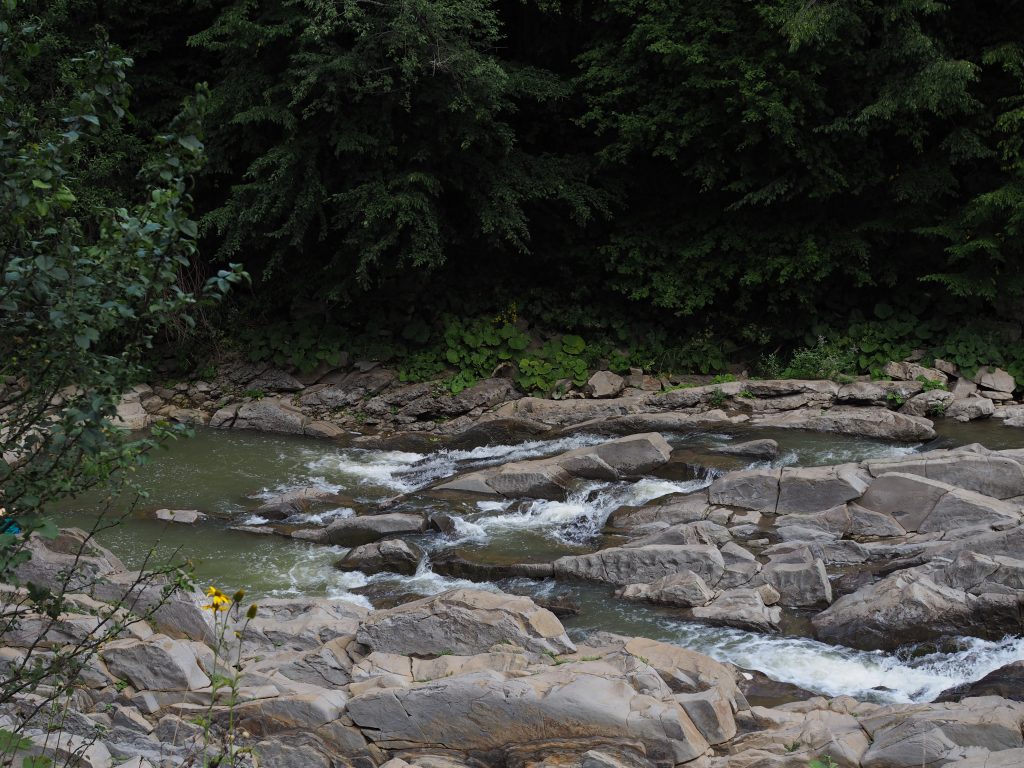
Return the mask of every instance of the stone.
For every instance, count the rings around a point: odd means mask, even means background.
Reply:
[[[691,571],[686,570],[667,575],[648,584],[630,584],[618,592],[618,596],[628,599],[644,600],[658,604],[678,606],[687,608],[706,605],[715,597],[715,593],[709,588],[701,577]]]
[[[837,406],[827,409],[811,408],[776,414],[757,415],[751,420],[754,425],[835,433],[909,442],[933,439],[935,435],[933,422],[925,418],[898,413],[882,407]]]
[[[33,583],[55,592],[87,590],[97,579],[125,570],[124,563],[111,552],[97,543],[86,531],[76,528],[63,528],[55,539],[45,539],[35,534],[30,537],[24,548],[31,557],[15,567],[15,574],[21,583]]]
[[[782,613],[780,608],[766,606],[762,593],[759,589],[741,588],[734,588],[721,593],[707,606],[692,608],[691,613],[694,619],[717,626],[729,626],[752,631],[769,633],[779,631]]]
[[[941,390],[932,390],[926,392],[922,392],[908,399],[899,409],[901,413],[914,416],[923,417],[936,415],[944,415],[956,397],[952,392]]]
[[[795,562],[772,560],[762,569],[761,573],[766,582],[779,592],[781,605],[796,607],[814,607],[831,604],[832,600],[832,591],[823,561],[818,558],[811,558],[808,551],[806,556]]]
[[[101,742],[92,737],[83,736],[59,730],[54,733],[27,734],[26,738],[32,745],[18,750],[18,761],[14,765],[21,765],[20,758],[41,756],[50,760],[46,765],[72,765],[76,768],[112,768],[113,760],[108,748]]]
[[[763,511],[773,513],[778,505],[779,493],[780,470],[748,470],[729,473],[715,480],[710,487],[708,498],[711,504]]]
[[[893,766],[939,766],[986,751],[997,753],[1003,750],[1024,748],[1021,726],[1024,721],[1024,705],[994,697],[987,697],[964,702],[926,705],[897,705],[880,708],[859,718],[860,725],[871,739],[871,745],[861,758],[862,768],[889,768]]]
[[[206,519],[207,516],[197,510],[179,510],[159,509],[154,512],[156,519],[164,521],[185,524],[193,524],[201,520]]]
[[[671,494],[657,499],[640,507],[621,507],[610,514],[605,524],[611,529],[633,531],[664,527],[703,520],[710,510],[707,490],[689,494]]]
[[[377,541],[383,538],[405,534],[423,533],[426,529],[427,521],[425,515],[408,513],[385,513],[376,515],[366,515],[343,518],[331,522],[323,532],[321,539],[324,543],[348,546],[356,546]]]
[[[578,578],[623,586],[640,583],[649,583],[668,575],[684,570],[689,570],[698,575],[710,586],[717,584],[725,570],[724,560],[717,547],[709,545],[651,545],[640,547],[617,547],[604,549],[592,554],[563,556],[554,562],[554,575],[559,578]]]
[[[838,599],[828,608],[811,618],[817,637],[823,640],[869,650],[890,649],[904,644],[930,640],[947,635],[973,634],[994,639],[1008,633],[1017,634],[1024,628],[1020,610],[1024,601],[1008,595],[987,595],[976,596],[948,586],[918,567],[900,571]]]
[[[116,412],[112,422],[116,427],[131,431],[143,430],[153,421],[151,416],[137,399],[133,402],[124,399],[116,406]]]
[[[369,611],[362,606],[343,600],[320,598],[285,599],[281,598],[264,598],[259,601],[259,609],[255,618],[247,623],[242,633],[243,647],[259,649],[274,649],[309,650],[317,648],[336,638],[354,634]]]
[[[718,745],[730,740],[738,733],[731,703],[721,688],[713,687],[701,692],[676,694],[674,698],[682,707],[696,727],[711,745]]]
[[[1024,702],[1024,661],[1016,661],[1001,667],[987,674],[979,680],[962,684],[945,690],[936,698],[936,702],[959,701],[969,698],[995,696],[1018,702]]]
[[[357,641],[376,651],[435,656],[445,653],[467,654],[482,653],[499,643],[506,643],[539,653],[572,653],[575,649],[557,618],[549,611],[538,607],[528,598],[478,590],[460,589],[408,603],[392,609],[372,612],[362,623],[356,634]]]
[[[958,421],[965,422],[991,417],[995,409],[992,400],[978,396],[970,396],[970,397],[954,399],[946,409],[945,415]]]
[[[592,375],[585,386],[584,390],[590,397],[597,398],[611,398],[616,397],[621,393],[625,386],[624,379],[620,376],[609,371],[598,371]]]
[[[486,479],[486,485],[498,493],[509,498],[534,498],[558,500],[564,499],[574,486],[573,478],[568,471],[557,464],[530,461],[513,463],[502,466],[497,472]],[[451,484],[445,484],[438,488],[448,488]]]
[[[758,439],[732,444],[726,444],[713,449],[717,453],[769,460],[777,458],[779,454],[779,445],[777,441],[770,439]]]
[[[649,759],[670,764],[685,762],[704,754],[709,745],[654,671],[630,656],[616,659],[568,663],[524,677],[506,679],[497,673],[479,672],[433,681],[413,688],[372,690],[350,700],[348,710],[351,719],[383,749],[444,747],[461,751],[488,752],[524,742],[543,741],[640,740]]]
[[[859,474],[857,464],[844,464],[843,465],[819,467],[786,467],[782,469],[779,481],[779,496],[776,508],[777,513],[792,512],[814,512],[831,508],[860,497],[866,489],[868,484],[865,478]]]
[[[917,456],[872,460],[866,462],[866,467],[873,477],[893,472],[918,475],[999,499],[1008,499],[1024,495],[1024,466],[1013,458],[993,453],[983,454],[961,451],[937,451]]]
[[[110,672],[117,677],[129,680],[136,689],[159,691],[179,691],[198,690],[209,685],[210,681],[199,665],[194,651],[187,642],[160,635],[155,635],[144,641],[132,640],[116,640],[108,643],[100,650],[100,655]]]
[[[950,391],[953,395],[955,399],[966,399],[977,394],[979,391],[978,385],[966,378],[959,378],[954,384]]]
[[[892,378],[904,381],[915,381],[922,377],[927,380],[946,384],[949,377],[941,371],[933,368],[928,368],[912,362],[889,362],[882,369],[883,374]]]
[[[916,396],[923,389],[923,384],[918,381],[856,381],[841,386],[837,396],[837,402],[844,403],[869,404],[879,406],[888,406],[895,401],[906,401]]]
[[[404,575],[411,575],[415,573],[423,556],[423,551],[417,546],[397,538],[363,545],[350,550],[335,566],[341,571],[360,571],[368,575],[384,572],[396,573]]]
[[[1007,502],[917,475],[894,472],[877,477],[859,502],[864,508],[891,515],[906,531],[944,531],[974,526],[1008,526],[1017,524],[1021,518],[1019,509]]]
[[[282,398],[268,397],[242,404],[236,412],[230,428],[290,434],[303,434],[305,425],[311,420],[298,409]]]
[[[989,366],[979,368],[973,380],[977,384],[983,389],[1011,393],[1016,389],[1016,383],[1014,377],[1002,369],[994,367]]]

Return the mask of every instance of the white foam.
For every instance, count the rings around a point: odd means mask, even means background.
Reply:
[[[671,641],[726,662],[762,672],[771,678],[831,696],[844,695],[899,703],[931,701],[944,690],[962,683],[975,680],[1004,665],[1024,658],[1024,638],[1007,638],[998,642],[964,638],[962,649],[947,653],[936,653],[913,659],[903,659],[896,655],[829,645],[805,638],[771,637],[737,630],[680,624]]]

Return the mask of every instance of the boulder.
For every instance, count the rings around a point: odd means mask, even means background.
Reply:
[[[883,374],[897,380],[906,381],[918,381],[922,378],[944,384],[948,382],[948,376],[938,369],[925,367],[913,362],[889,362],[882,369]]]
[[[622,377],[609,371],[598,371],[592,375],[585,386],[584,390],[590,397],[597,398],[612,398],[616,397],[621,393],[625,386],[625,382]]]
[[[721,593],[708,605],[691,609],[691,614],[694,619],[717,626],[728,626],[758,632],[779,632],[782,614],[780,608],[766,606],[762,589],[734,588]]]
[[[357,640],[375,651],[416,655],[440,655],[444,653],[470,654],[486,652],[494,644],[507,643],[535,652],[566,653],[576,650],[557,618],[550,612],[537,606],[527,598],[477,590],[460,589],[408,603],[392,609],[373,612],[363,621],[356,634]]]
[[[869,404],[879,406],[887,406],[896,401],[908,401],[921,392],[923,385],[920,381],[855,381],[841,386],[837,396],[837,401],[841,403]]]
[[[900,441],[918,441],[932,439],[935,435],[933,423],[925,418],[898,413],[882,407],[837,406],[826,410],[813,408],[777,414],[757,415],[751,422],[756,425],[853,435]]]
[[[412,688],[371,690],[352,699],[347,707],[350,718],[382,749],[447,749],[486,753],[526,742],[558,741],[580,743],[614,740],[641,741],[648,758],[658,763],[673,764],[689,761],[705,753],[709,745],[653,669],[628,655],[612,659],[569,663],[527,676],[508,679],[496,672],[479,672],[437,680]]]
[[[1024,661],[1017,661],[998,668],[976,681],[962,684],[945,690],[937,697],[936,702],[959,701],[969,698],[995,696],[1019,702],[1024,702]]]
[[[188,642],[174,639],[161,635],[154,635],[145,640],[116,640],[108,643],[100,650],[100,655],[110,672],[117,677],[128,680],[136,689],[159,691],[180,691],[197,690],[210,685],[210,680],[200,667],[194,650]]]
[[[347,546],[356,546],[377,541],[386,537],[425,532],[427,525],[426,517],[420,514],[404,513],[383,513],[385,514],[356,516],[335,520],[328,525],[319,539],[325,543]]]
[[[949,407],[955,399],[955,395],[951,392],[943,390],[932,390],[914,395],[900,407],[900,412],[909,415],[923,417],[937,415],[944,415]]]
[[[758,439],[732,444],[726,444],[713,449],[716,453],[769,460],[777,458],[779,454],[779,444],[773,439]]]
[[[998,499],[1008,499],[1024,495],[1024,466],[1013,458],[993,453],[982,454],[969,451],[936,451],[923,455],[872,460],[865,463],[867,469],[874,478],[889,473],[914,474]]]
[[[779,496],[780,470],[748,470],[729,473],[715,480],[709,488],[708,497],[710,503],[725,506],[737,507],[774,513],[778,504]]]
[[[335,566],[341,571],[360,571],[368,575],[384,572],[398,573],[404,575],[411,575],[415,573],[423,556],[422,550],[417,546],[397,538],[363,545],[350,550]]]
[[[159,509],[154,512],[156,519],[164,521],[185,524],[193,524],[208,517],[197,510],[179,510]]]
[[[722,744],[732,739],[738,733],[731,702],[722,689],[715,687],[700,692],[676,694],[674,698],[682,707],[698,730],[711,745]]]
[[[574,486],[573,476],[558,464],[553,462],[528,461],[508,464],[501,467],[497,472],[486,478],[485,483],[495,492],[509,498],[517,498],[564,499]],[[449,483],[437,487],[454,489]]]
[[[641,547],[617,547],[604,549],[592,554],[563,556],[554,562],[554,575],[559,578],[576,578],[601,582],[621,586],[640,583],[649,583],[668,575],[688,570],[698,575],[712,588],[721,578],[725,569],[723,557],[715,546],[705,545],[650,545]]]
[[[993,401],[987,398],[978,396],[971,396],[963,398],[956,398],[947,407],[945,415],[958,421],[965,422],[991,417],[995,410]]]
[[[781,603],[786,606],[809,608],[826,605],[832,603],[832,591],[823,561],[819,558],[815,558],[805,549],[795,556],[771,560],[761,571],[762,578],[779,593]]]
[[[776,508],[777,513],[792,512],[813,512],[828,509],[860,497],[867,487],[867,479],[859,472],[856,464],[842,464],[844,465],[817,467],[786,467],[782,469],[779,481],[779,496]]]
[[[894,705],[880,708],[859,718],[860,725],[871,739],[871,745],[861,758],[862,768],[890,768],[894,766],[940,766],[987,751],[995,753],[1024,747],[1022,728],[1024,721],[1024,705],[994,697],[987,697],[956,703],[918,705]]]
[[[703,520],[710,513],[707,490],[688,494],[670,494],[638,507],[621,507],[610,514],[606,522],[608,529],[634,531],[664,527]]]
[[[1016,388],[1016,383],[1014,377],[1002,369],[988,366],[980,368],[972,380],[984,390],[990,390],[1001,392],[1012,393]]]
[[[1017,524],[1021,518],[1019,510],[1010,503],[918,475],[893,472],[877,478],[858,502],[862,507],[892,516],[905,530],[925,532],[944,531],[975,526],[1009,526]]]
[[[254,650],[280,649],[289,650],[312,650],[336,638],[355,634],[360,622],[369,613],[365,607],[344,600],[320,598],[285,599],[281,598],[264,598],[259,601],[259,609],[255,618],[248,622],[242,632],[243,647]]]
[[[230,425],[224,424],[215,424],[211,420],[211,426],[229,426],[234,429],[242,429],[289,434],[303,434],[305,425],[311,420],[297,408],[282,398],[269,397],[242,404],[237,410]]]
[[[24,548],[31,557],[15,567],[15,574],[20,583],[32,583],[56,592],[62,591],[66,579],[68,592],[87,590],[101,577],[124,571],[125,566],[114,554],[97,543],[87,531],[76,528],[63,528],[55,539],[45,539],[33,533]]]
[[[648,584],[630,584],[618,592],[617,596],[628,599],[645,600],[653,603],[687,608],[706,605],[715,597],[715,593],[710,589],[701,577],[691,571],[686,570],[667,575]]]
[[[987,594],[976,596],[946,585],[922,569],[912,568],[898,572],[836,600],[830,607],[813,617],[812,622],[818,639],[865,649],[891,649],[903,644],[930,640],[947,635],[968,634],[996,639],[1007,633],[1020,633],[1024,627],[1020,611],[1024,601],[1011,595]]]

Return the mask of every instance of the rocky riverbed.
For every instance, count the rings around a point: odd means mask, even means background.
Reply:
[[[997,768],[1024,764],[1022,673],[1024,650],[1024,450],[932,437],[948,429],[924,415],[933,399],[987,401],[1013,424],[1012,407],[979,395],[1009,384],[993,373],[966,396],[924,386],[915,367],[902,372],[910,380],[881,382],[731,382],[653,392],[644,376],[619,383],[605,377],[581,398],[556,401],[519,397],[506,379],[487,380],[455,397],[396,383],[387,371],[374,368],[310,385],[264,369],[261,395],[226,404],[227,390],[194,382],[178,393],[140,387],[121,406],[126,418],[172,417],[214,424],[195,440],[201,453],[152,465],[162,483],[126,525],[100,536],[118,555],[70,528],[53,542],[38,541],[21,577],[51,587],[76,564],[71,596],[58,617],[25,615],[4,637],[0,665],[11,671],[29,654],[49,654],[82,639],[133,580],[132,564],[158,535],[196,556],[199,574],[226,588],[249,587],[260,607],[236,640],[218,644],[202,595],[180,594],[146,621],[134,621],[90,659],[56,736],[38,716],[25,726],[36,751],[94,766],[192,766],[230,730],[245,764],[268,766],[634,766],[687,764],[707,768],[806,767],[811,759],[829,757],[837,766]],[[374,435],[351,435],[353,405],[325,406],[330,397],[358,404],[358,414],[380,414]],[[32,710],[30,699],[0,713],[0,728],[11,728]],[[234,706],[213,682],[228,669],[238,676]],[[128,604],[137,615],[157,605],[156,584]],[[69,510],[67,520],[89,525],[90,512]],[[211,556],[229,541],[232,557]],[[328,436],[318,443],[287,435]],[[282,435],[250,439],[248,430]]]

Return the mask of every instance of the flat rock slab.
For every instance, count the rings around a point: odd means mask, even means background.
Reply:
[[[460,589],[408,603],[392,609],[373,612],[363,621],[356,634],[358,641],[377,651],[410,655],[472,654],[485,652],[493,645],[506,643],[539,653],[566,653],[576,650],[558,619],[549,611],[537,606],[527,598],[480,590]]]

